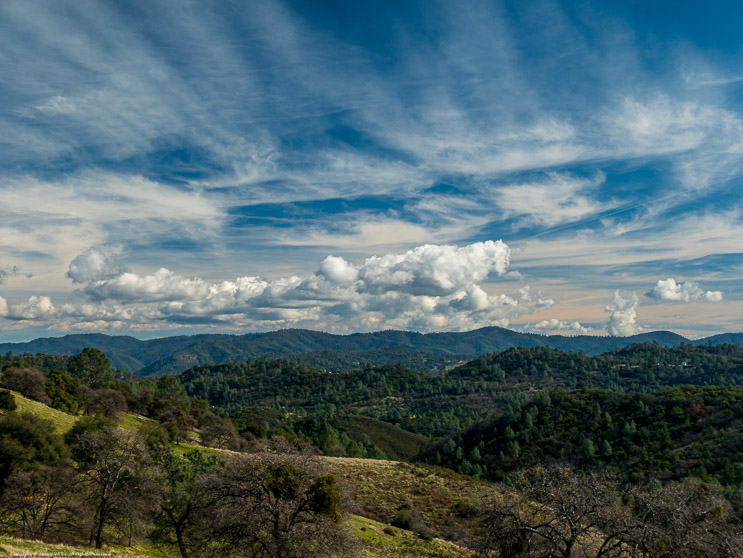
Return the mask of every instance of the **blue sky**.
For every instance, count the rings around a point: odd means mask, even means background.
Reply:
[[[100,331],[148,336],[201,331],[244,332],[297,326],[343,333],[394,328],[425,331],[464,330],[493,324],[540,333],[620,335],[665,328],[692,337],[743,329],[743,221],[741,191],[743,152],[743,6],[733,2],[192,2],[6,1],[0,4],[0,296],[0,338],[14,340],[79,331]]]

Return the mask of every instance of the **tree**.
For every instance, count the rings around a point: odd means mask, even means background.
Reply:
[[[171,400],[174,405],[181,409],[187,414],[190,413],[191,401],[183,386],[177,378],[167,373],[159,379],[156,385],[155,397],[162,400],[167,399]]]
[[[91,528],[90,539],[98,549],[102,548],[104,532],[107,523],[113,516],[132,504],[131,498],[136,492],[136,486],[143,472],[143,461],[144,453],[142,443],[135,435],[116,429],[109,421],[96,416],[80,419],[66,437],[71,447],[72,453],[82,477],[82,486],[91,509],[93,520]]]
[[[221,495],[220,504],[212,520],[208,538],[216,544],[217,552],[224,555],[253,556],[273,558],[297,558],[307,556],[330,556],[350,547],[350,540],[340,525],[340,491],[334,475],[321,473],[310,458],[281,456],[266,454],[260,457],[234,458],[223,475],[218,479],[215,488]]]
[[[732,510],[731,504],[724,499],[720,487],[687,479],[682,482],[670,483],[664,486],[657,484],[633,487],[630,493],[634,501],[638,519],[642,522],[643,529],[636,529],[635,543],[644,555],[663,558],[708,556],[725,557],[743,557],[743,531]]]
[[[199,517],[208,517],[216,502],[209,497],[215,494],[206,490],[204,485],[209,474],[216,473],[222,468],[223,462],[212,455],[199,451],[192,452],[185,456],[177,455],[169,444],[153,446],[150,454],[154,469],[156,484],[158,488],[157,511],[155,515],[156,527],[153,538],[170,542],[174,536],[182,558],[187,558],[190,548],[195,547],[197,536],[193,534]]]
[[[50,530],[59,529],[69,517],[73,503],[71,498],[76,489],[77,479],[74,471],[68,462],[53,466],[43,466],[31,471],[16,471],[6,481],[6,486],[0,497],[0,523],[5,531],[20,537],[40,540],[44,540]]]
[[[50,400],[50,406],[68,413],[76,414],[83,404],[83,397],[80,382],[75,378],[58,370],[51,370],[47,375],[47,382],[46,390]]]
[[[110,368],[111,362],[102,352],[97,349],[88,347],[83,349],[78,355],[70,357],[68,361],[68,373],[75,377],[82,383],[94,389],[101,389],[110,387],[114,380],[114,375]]]
[[[690,480],[662,485],[656,482],[645,486],[620,487],[611,477],[594,474],[579,475],[569,469],[552,467],[533,469],[516,477],[510,487],[501,486],[501,495],[494,502],[483,523],[481,551],[484,556],[541,557],[605,557],[616,556],[674,558],[693,558],[711,556],[731,558],[743,556],[743,539],[740,525],[722,495],[720,488]]]
[[[230,420],[226,418],[220,418],[210,412],[203,417],[200,429],[200,437],[202,444],[211,447],[222,449],[239,450],[241,445],[241,439],[238,435],[236,430]]]
[[[0,389],[0,410],[9,411],[14,411],[17,407],[14,396],[10,391]]]
[[[25,397],[41,402],[49,405],[50,401],[46,391],[47,379],[41,372],[33,368],[28,367],[24,368],[12,367],[5,369],[2,374],[2,386],[10,390],[18,392]]]
[[[85,398],[85,411],[89,414],[99,414],[105,417],[113,419],[120,413],[128,410],[124,395],[119,391],[115,389],[100,389],[98,390],[87,390]]]
[[[486,515],[481,536],[481,551],[486,556],[562,557],[566,558],[619,556],[626,550],[623,546],[628,538],[628,520],[631,510],[618,504],[619,494],[614,484],[608,479],[592,474],[582,476],[562,467],[534,468],[516,477],[510,486],[502,486],[500,497],[494,500],[491,511]]]
[[[10,412],[0,420],[0,490],[6,478],[15,471],[28,470],[40,465],[53,465],[64,459],[68,453],[67,449],[51,421],[39,418],[29,413],[22,413]]]

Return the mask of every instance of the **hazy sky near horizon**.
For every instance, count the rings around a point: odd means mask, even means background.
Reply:
[[[465,330],[493,324],[536,333],[624,335],[663,328],[693,337],[743,329],[743,5],[737,2],[555,1],[426,2],[3,0],[0,9],[0,342],[78,331],[97,331],[151,336],[179,332],[245,332],[300,327],[347,333],[392,328],[424,331]]]

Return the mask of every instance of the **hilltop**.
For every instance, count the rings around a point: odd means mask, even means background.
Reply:
[[[344,335],[297,329],[239,335],[218,334],[168,337],[141,341],[131,336],[115,336],[100,334],[74,334],[61,337],[42,338],[24,343],[0,343],[0,353],[64,355],[78,354],[84,347],[94,347],[105,353],[114,367],[142,376],[180,373],[196,365],[213,364],[271,358],[301,359],[314,367],[332,370],[352,369],[366,363],[374,365],[401,364],[412,370],[430,372],[461,363],[474,357],[515,347],[535,347],[542,346],[594,355],[637,343],[656,342],[663,346],[677,346],[683,343],[706,344],[743,343],[743,333],[729,333],[691,341],[679,335],[664,330],[625,337],[573,336],[547,336],[518,332],[498,327],[487,327],[466,332],[422,333],[392,330]]]

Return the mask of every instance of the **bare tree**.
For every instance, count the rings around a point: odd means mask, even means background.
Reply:
[[[75,493],[77,481],[75,472],[69,464],[61,464],[56,466],[43,466],[31,471],[16,472],[7,479],[4,491],[0,497],[0,525],[4,531],[25,538],[44,540],[51,534],[58,534],[59,528],[68,522],[73,504],[72,497]]]
[[[122,412],[128,411],[125,397],[120,391],[113,389],[99,389],[97,390],[86,390],[85,395],[85,412],[89,414],[99,414],[107,418],[114,419]]]
[[[308,556],[329,556],[342,551],[353,551],[353,544],[340,523],[340,490],[333,475],[320,473],[313,459],[306,456],[297,456],[264,454],[259,456],[233,458],[225,473],[216,478],[214,488],[220,495],[220,505],[212,518],[207,537],[220,554],[274,558],[296,558]]]
[[[47,380],[43,373],[34,368],[28,367],[23,368],[15,367],[10,367],[5,369],[2,373],[0,385],[6,388],[20,393],[25,397],[39,401],[48,405],[51,401],[46,391]]]
[[[625,556],[630,555],[631,549],[627,544],[634,525],[630,509],[620,504],[620,495],[610,479],[595,474],[579,475],[566,467],[534,468],[516,477],[510,486],[501,485],[501,490],[485,520],[480,548],[484,556],[560,557],[564,558]]]
[[[691,557],[713,556],[722,558],[743,556],[743,532],[730,503],[724,499],[719,486],[703,483],[689,479],[682,482],[671,483],[664,486],[657,484],[632,488],[631,493],[637,517],[643,528],[635,530],[635,543],[644,555],[662,558],[669,557]]]
[[[481,539],[481,553],[485,556],[559,557],[566,558],[633,556],[666,558],[743,557],[743,542],[740,526],[719,488],[690,480],[663,486],[659,483],[643,486],[620,486],[610,477],[596,473],[578,474],[565,467],[534,468],[516,477],[509,486],[501,485],[501,494],[495,499],[491,510],[485,517]]]

